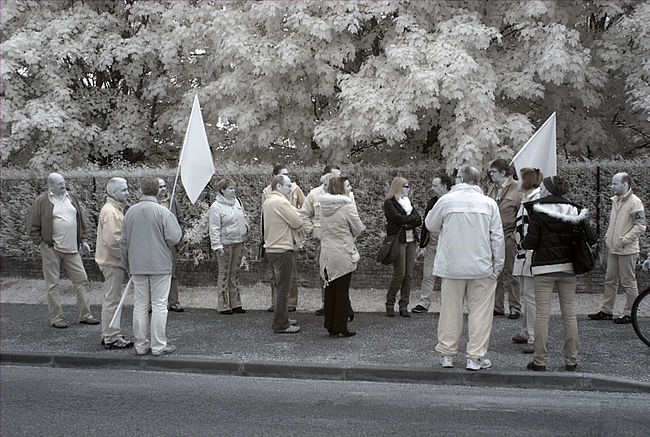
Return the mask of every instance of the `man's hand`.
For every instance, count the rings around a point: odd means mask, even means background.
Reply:
[[[498,277],[498,274],[494,273],[493,272],[490,276],[490,278],[494,280],[495,281],[497,281]]]
[[[45,241],[41,241],[39,245],[42,248],[48,248],[49,246]]]
[[[89,255],[93,252],[92,251],[88,243],[84,241],[83,241],[81,245],[81,249],[83,254],[85,255]]]
[[[219,256],[224,256],[225,254],[224,250],[222,249],[224,248],[218,248],[220,249],[216,249],[215,251],[218,257]]]

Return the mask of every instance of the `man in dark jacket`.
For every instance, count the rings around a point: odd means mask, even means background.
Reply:
[[[53,327],[62,329],[68,327],[63,315],[59,290],[60,268],[63,267],[74,285],[77,296],[77,310],[81,324],[95,325],[101,323],[91,314],[88,296],[89,284],[79,251],[81,249],[85,255],[92,251],[86,240],[86,227],[79,202],[67,192],[65,179],[59,173],[53,173],[48,176],[48,191],[39,196],[31,207],[29,227],[30,237],[35,244],[40,246],[41,250],[43,271],[47,292],[47,299],[50,322]]]
[[[433,268],[437,245],[438,235],[431,235],[425,225],[421,227],[421,231],[419,247],[424,250],[424,255],[423,278],[421,286],[421,296],[420,301],[411,311],[414,313],[427,313],[432,302],[432,296],[435,283],[435,277],[433,274]],[[432,184],[432,190],[435,194],[429,199],[424,216],[425,218],[440,197],[449,192],[453,184],[453,182],[450,177],[443,173],[433,179]]]

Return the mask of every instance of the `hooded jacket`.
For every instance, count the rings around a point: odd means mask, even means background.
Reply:
[[[573,247],[575,240],[573,231],[576,226],[584,226],[589,245],[595,244],[597,240],[588,222],[588,210],[580,208],[563,197],[551,195],[532,202],[528,202],[524,204],[530,215],[530,222],[527,233],[521,244],[523,249],[533,250],[531,269],[534,276],[547,274],[560,273],[574,274],[573,265],[575,251]]]
[[[492,276],[498,276],[504,265],[505,253],[504,233],[498,207],[495,201],[484,195],[481,187],[464,183],[456,184],[447,194],[441,196],[425,219],[425,225],[431,233],[439,233],[437,251],[434,263],[433,275],[443,278],[454,279],[480,279]]]
[[[355,238],[366,229],[359,217],[355,203],[346,195],[334,195],[326,193],[318,196],[320,205],[321,243],[321,251],[319,260],[321,277],[328,283],[355,270],[360,256],[355,244]]]
[[[211,247],[212,251],[220,249],[225,245],[240,243],[244,242],[249,228],[248,222],[242,205],[238,198],[232,200],[226,199],[223,195],[219,194],[209,209],[209,232],[211,243]]]

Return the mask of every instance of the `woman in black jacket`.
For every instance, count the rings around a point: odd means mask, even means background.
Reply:
[[[534,359],[526,368],[536,371],[546,370],[548,331],[550,313],[550,301],[554,287],[557,285],[558,295],[564,332],[564,359],[566,370],[573,371],[577,369],[578,336],[575,303],[576,275],[573,268],[575,257],[575,232],[578,228],[586,234],[589,244],[596,244],[596,239],[587,219],[588,210],[579,207],[563,197],[569,188],[566,182],[558,176],[545,177],[540,188],[540,199],[523,204],[531,216],[528,232],[521,243],[522,248],[533,251],[531,269],[534,277],[535,289],[536,315],[534,329]]]
[[[384,203],[384,211],[387,221],[386,230],[387,236],[398,235],[399,247],[399,253],[393,265],[393,276],[386,295],[386,313],[388,317],[395,317],[394,307],[397,293],[401,288],[399,304],[399,312],[401,317],[409,317],[408,308],[412,273],[415,262],[417,246],[417,227],[421,225],[422,219],[409,200],[409,183],[404,177],[394,177]]]

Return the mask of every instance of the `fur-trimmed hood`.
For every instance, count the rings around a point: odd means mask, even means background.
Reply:
[[[537,213],[541,213],[553,218],[569,223],[577,224],[588,219],[589,212],[588,209],[584,208],[579,211],[577,207],[571,204],[565,203],[535,203],[533,206],[533,210]]]
[[[320,214],[325,216],[329,216],[333,214],[340,208],[346,205],[353,203],[351,198],[345,195],[334,195],[327,193],[319,194],[317,198],[320,205]]]

